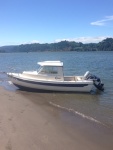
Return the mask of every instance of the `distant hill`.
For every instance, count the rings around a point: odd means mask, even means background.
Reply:
[[[0,47],[0,52],[13,52],[14,50],[17,46],[4,46]]]
[[[36,52],[53,51],[113,51],[113,38],[106,38],[106,39],[98,43],[94,43],[84,44],[80,42],[76,42],[72,41],[73,42],[65,41],[60,41],[62,42],[47,44],[49,43],[41,44],[37,43],[31,44],[26,44],[18,45],[12,46],[14,45],[8,46],[4,46],[0,47],[0,52],[2,53],[6,53],[23,52]]]

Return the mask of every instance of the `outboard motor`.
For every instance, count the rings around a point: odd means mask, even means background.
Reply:
[[[102,91],[104,90],[104,85],[101,81],[100,78],[96,77],[98,76],[92,75],[92,74],[88,72],[86,79],[89,80],[93,80],[94,86],[98,89]]]

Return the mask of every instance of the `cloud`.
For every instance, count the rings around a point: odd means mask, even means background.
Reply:
[[[105,39],[109,37],[102,36],[100,37],[82,37],[69,39],[59,39],[55,40],[55,42],[66,41],[64,40],[69,41],[81,42],[85,44],[86,43],[96,43],[100,42]]]
[[[105,26],[108,21],[113,21],[113,16],[106,16],[105,19],[99,20],[100,21],[91,22],[91,25],[101,26]]]

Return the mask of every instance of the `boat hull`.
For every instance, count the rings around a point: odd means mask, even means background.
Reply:
[[[23,78],[15,77],[17,76],[7,75],[9,76],[9,80],[15,85],[20,88],[27,88],[32,89],[43,90],[56,91],[60,91],[75,92],[90,92],[92,90],[93,86],[93,82],[89,81],[83,81],[73,82],[57,81],[51,81],[35,80],[30,80]]]

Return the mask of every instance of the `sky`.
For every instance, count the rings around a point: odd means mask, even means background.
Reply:
[[[86,43],[97,43],[109,37],[113,37],[113,0],[0,0],[0,46],[9,45],[14,45],[34,43],[52,43],[61,41],[65,40]]]

